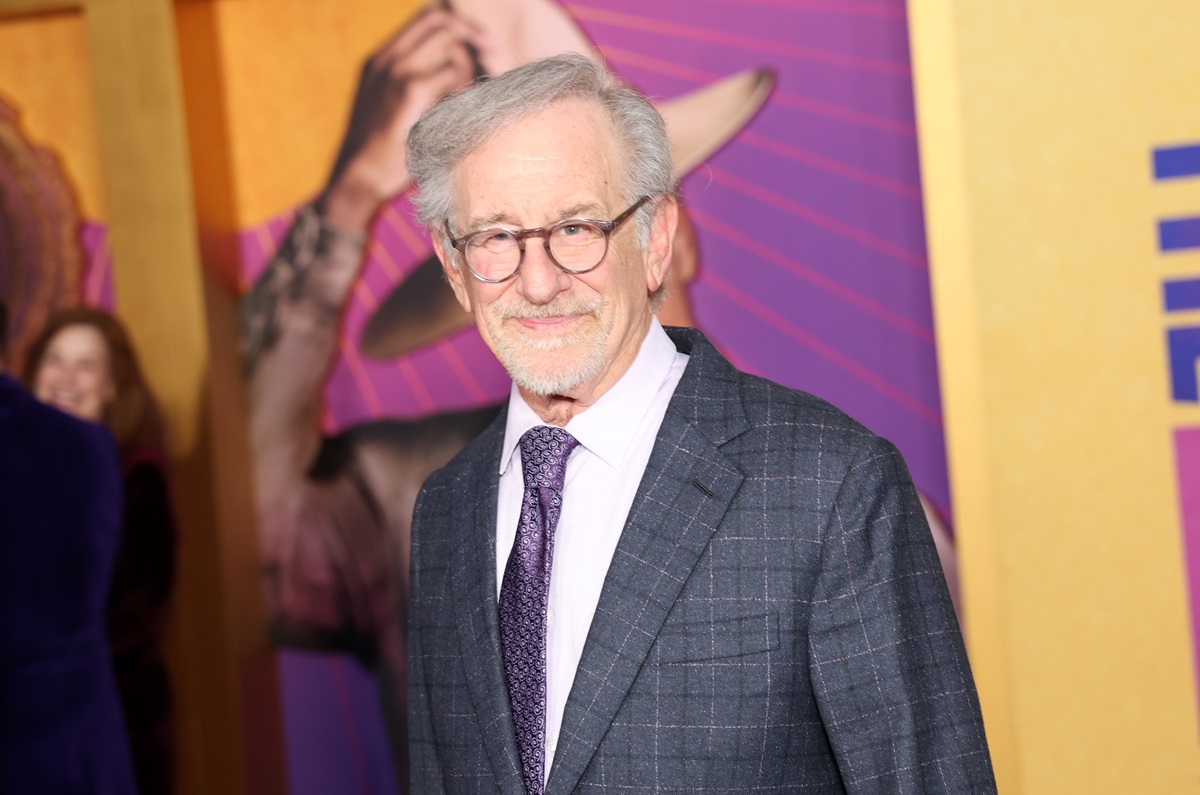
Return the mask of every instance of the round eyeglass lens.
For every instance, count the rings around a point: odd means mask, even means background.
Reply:
[[[481,276],[488,279],[497,279],[506,277],[516,271],[521,258],[520,247],[515,235],[503,230],[493,230],[471,236],[467,241],[464,250],[468,265]]]
[[[549,242],[550,252],[554,259],[562,268],[572,271],[585,271],[593,268],[600,263],[606,252],[607,241],[604,231],[598,226],[583,222],[573,222],[554,226],[550,231]]]

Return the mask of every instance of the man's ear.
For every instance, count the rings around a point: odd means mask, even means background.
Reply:
[[[653,223],[646,251],[647,283],[648,292],[653,294],[666,280],[671,264],[672,246],[679,220],[679,208],[676,198],[672,196],[662,196],[656,203]]]
[[[450,246],[448,238],[443,234],[433,236],[433,250],[441,264],[445,275],[459,303],[466,312],[472,312],[471,300],[462,271],[455,263],[457,252]]]

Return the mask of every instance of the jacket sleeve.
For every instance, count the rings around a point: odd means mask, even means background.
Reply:
[[[130,468],[124,479],[124,511],[123,532],[106,611],[110,645],[114,655],[121,655],[160,643],[167,619],[167,610],[175,580],[177,533],[165,472],[157,463],[139,461]]]
[[[821,715],[848,793],[992,793],[995,786],[978,700],[965,650],[935,548],[910,476],[897,450],[888,441],[874,437],[856,451],[823,526],[820,574],[809,624],[810,669]]]
[[[426,596],[423,590],[420,575],[422,544],[422,535],[424,528],[422,504],[426,495],[424,488],[417,499],[412,526],[412,547],[410,576],[409,631],[407,642],[409,745],[410,767],[410,792],[435,795],[445,792],[434,733],[423,649],[422,617],[426,611]]]

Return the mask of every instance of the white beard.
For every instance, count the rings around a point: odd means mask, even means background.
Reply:
[[[565,394],[600,375],[605,363],[605,354],[614,319],[604,315],[605,300],[599,294],[593,298],[569,298],[539,307],[516,301],[514,306],[495,307],[484,319],[495,348],[495,354],[517,385],[527,392],[541,396]],[[583,326],[568,334],[530,338],[506,324],[507,320],[518,318],[544,318],[579,313],[586,316]],[[562,356],[572,356],[566,361],[561,361]],[[546,356],[560,351],[560,356]],[[552,363],[548,359],[561,359]]]

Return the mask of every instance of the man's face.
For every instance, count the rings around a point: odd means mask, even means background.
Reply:
[[[597,268],[581,276],[565,273],[548,258],[540,237],[527,238],[524,258],[516,276],[499,284],[484,283],[447,260],[446,245],[435,246],[457,298],[467,310],[473,310],[482,336],[521,389],[538,396],[564,395],[590,403],[619,379],[635,358],[652,315],[649,295],[666,278],[676,206],[668,199],[660,204],[649,246],[644,251],[636,245],[636,223],[631,219],[613,232],[605,258]],[[609,221],[627,208],[621,189],[623,148],[616,140],[604,111],[594,103],[572,99],[556,102],[547,109],[502,129],[461,162],[454,174],[455,217],[449,219],[451,231],[458,238],[476,230],[499,227],[514,230],[547,226],[570,217]]]

